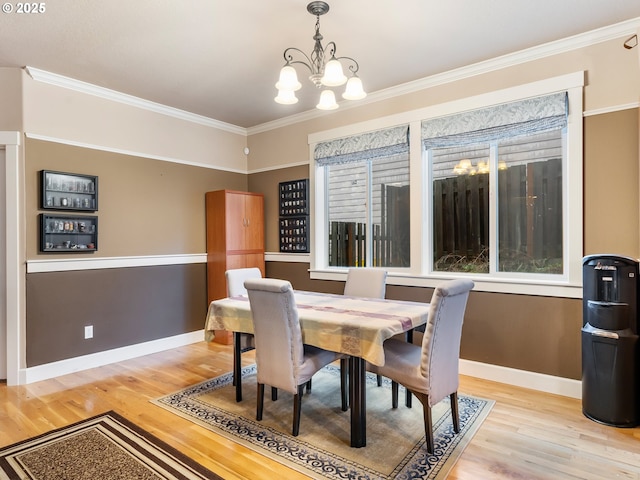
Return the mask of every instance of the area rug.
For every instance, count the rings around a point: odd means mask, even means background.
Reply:
[[[187,480],[214,480],[223,478],[201,466],[175,449],[114,412],[110,411],[91,418],[0,449],[0,479],[20,480],[24,479],[43,480],[153,480],[164,479]]]
[[[243,402],[236,402],[231,372],[152,401],[158,405],[274,460],[313,478],[324,479],[444,479],[489,412],[494,402],[459,394],[460,434],[455,434],[451,419],[449,398],[432,408],[435,440],[435,454],[426,453],[422,405],[414,397],[413,408],[406,408],[402,399],[398,409],[391,409],[391,381],[384,379],[382,387],[378,387],[375,375],[367,374],[367,445],[362,448],[350,448],[350,412],[341,410],[338,366],[329,365],[316,374],[312,381],[312,391],[303,396],[300,434],[296,437],[291,436],[293,396],[280,390],[277,401],[272,401],[267,387],[266,391],[263,421],[255,421],[256,398],[255,365],[243,369]],[[401,387],[400,398],[404,399],[404,392]]]

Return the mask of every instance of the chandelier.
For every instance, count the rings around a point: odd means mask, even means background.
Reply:
[[[299,101],[294,92],[302,88],[293,64],[301,64],[308,68],[311,74],[309,78],[317,88],[321,90],[319,103],[315,106],[322,110],[332,110],[338,108],[333,90],[326,87],[335,87],[347,84],[342,97],[348,100],[358,100],[366,97],[361,81],[357,74],[359,67],[358,63],[351,57],[336,57],[336,44],[332,41],[323,48],[319,22],[320,17],[329,11],[329,5],[323,1],[313,1],[307,5],[307,11],[316,17],[315,33],[313,37],[315,44],[310,56],[306,55],[302,50],[292,47],[287,48],[284,52],[285,64],[280,72],[279,81],[275,84],[278,91],[275,101],[281,104],[294,104]],[[352,74],[349,79],[344,75],[342,61]],[[300,53],[304,59],[294,60],[294,54]]]

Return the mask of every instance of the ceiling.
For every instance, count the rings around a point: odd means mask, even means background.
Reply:
[[[309,55],[312,49],[315,19],[306,9],[306,0],[82,0],[54,0],[44,2],[44,13],[0,13],[0,67],[32,67],[110,89],[242,127],[247,128],[313,109],[319,92],[306,78],[308,73],[299,67],[298,76],[304,87],[298,92],[299,104],[287,106],[274,103],[275,87],[285,47],[297,47]],[[471,64],[631,19],[640,18],[640,1],[636,0],[437,0],[330,0],[330,11],[319,20],[324,43],[335,41],[338,55],[353,57],[358,61],[365,90],[371,93]]]

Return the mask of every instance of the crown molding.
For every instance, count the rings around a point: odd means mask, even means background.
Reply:
[[[636,33],[640,28],[640,16],[609,26],[590,31],[516,52],[430,76],[371,93],[364,99],[355,103],[339,102],[342,111],[453,82],[543,58],[571,51]],[[34,80],[129,105],[194,123],[245,136],[261,133],[294,124],[332,114],[314,109],[251,127],[245,128],[112,90],[32,67],[26,65],[25,70]]]
[[[33,80],[67,89],[117,102],[131,106],[205,126],[214,128],[236,134],[247,136],[247,130],[241,127],[182,110],[102,87],[32,67],[28,66],[23,68]]]
[[[339,102],[340,110],[345,110],[354,108],[441,85],[469,78],[494,71],[575,50],[636,33],[640,27],[640,17],[590,31],[516,52],[430,76],[371,93],[364,99],[355,103]],[[252,127],[247,129],[248,135],[261,133],[278,128],[336,113],[335,111],[329,113],[316,110],[311,110]]]

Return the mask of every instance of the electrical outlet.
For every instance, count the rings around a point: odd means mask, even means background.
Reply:
[[[85,339],[89,339],[93,338],[93,326],[91,325],[89,325],[84,327],[84,337]]]

